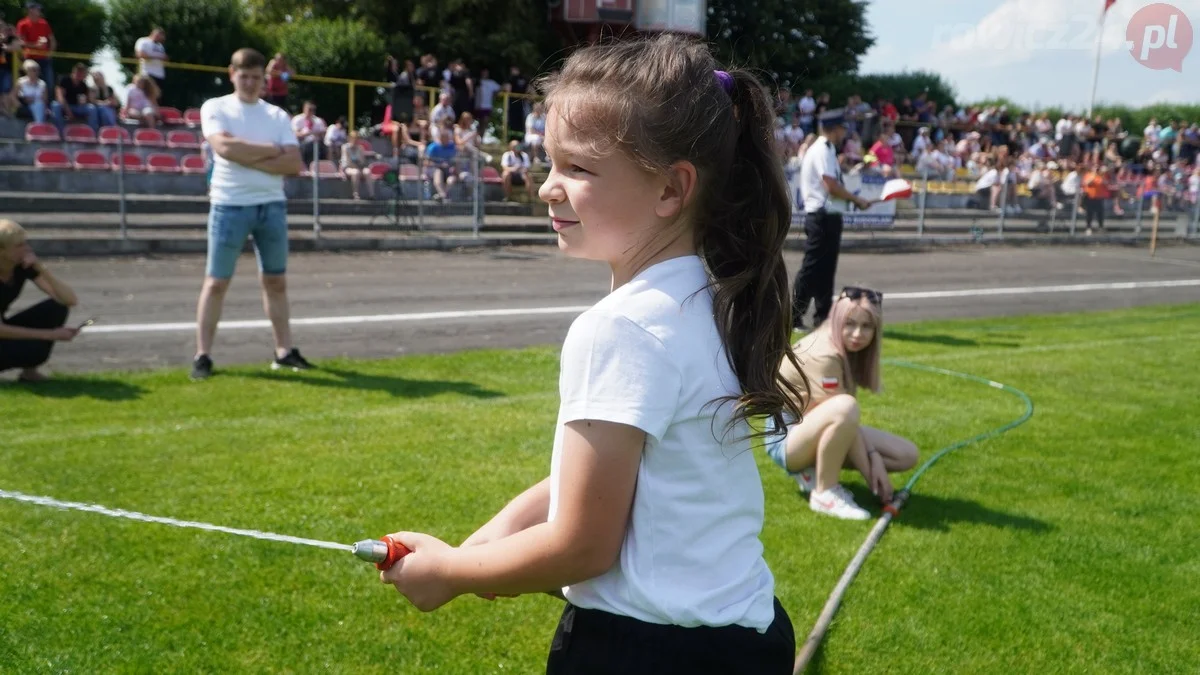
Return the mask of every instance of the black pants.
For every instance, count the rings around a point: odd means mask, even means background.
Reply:
[[[805,214],[806,249],[803,263],[795,279],[793,290],[793,323],[799,326],[811,300],[814,305],[814,326],[825,320],[830,312],[843,228],[843,217],[840,213],[818,212]]]
[[[166,79],[154,76],[150,76],[151,78],[159,89],[160,95],[158,102],[159,106],[171,106],[173,99],[168,95]]]
[[[765,634],[740,626],[686,628],[678,626],[653,624],[596,610],[581,609],[567,604],[553,639],[546,670],[547,675],[683,675],[786,675],[791,673],[796,652],[794,631],[790,619],[779,601],[774,600],[775,619]]]
[[[1094,217],[1098,222],[1099,229],[1104,229],[1104,223],[1105,199],[1095,199],[1084,197],[1083,201],[1086,215],[1086,227],[1090,230]]]
[[[49,358],[54,342],[49,340],[25,339],[0,339],[0,371],[16,368],[35,368],[45,363]],[[69,311],[67,307],[52,299],[48,299],[4,320],[5,325],[39,329],[53,329],[61,327],[65,324]]]

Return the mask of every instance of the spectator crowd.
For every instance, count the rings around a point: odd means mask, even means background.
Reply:
[[[1157,196],[1154,207],[1185,209],[1195,206],[1200,188],[1200,123],[1152,119],[1139,137],[1123,127],[1121,119],[1065,114],[1055,120],[1045,113],[1011,112],[1004,106],[943,107],[923,93],[895,102],[881,98],[872,103],[852,95],[839,107],[846,120],[846,138],[839,149],[839,160],[846,172],[867,171],[945,181],[974,181],[980,207],[1019,213],[1015,187],[1022,183],[1044,208],[1067,208],[1067,202],[1080,201],[1081,212],[1102,219],[1110,198],[1114,214],[1122,213],[1121,203],[1144,196]],[[380,123],[361,132],[343,116],[331,125],[317,115],[317,103],[305,100],[291,122],[306,163],[329,159],[354,187],[354,196],[374,154],[359,134],[376,133],[391,140],[391,164],[416,163],[434,188],[434,199],[445,199],[454,184],[471,178],[471,169],[493,158],[482,153],[483,138],[506,119],[513,144],[501,159],[501,177],[506,196],[521,185],[532,195],[532,170],[548,161],[541,146],[546,124],[544,107],[530,98],[530,81],[515,65],[501,83],[485,67],[472,71],[461,58],[442,66],[435,54],[425,54],[417,60],[386,57],[382,72],[391,89]],[[133,47],[140,68],[120,98],[101,73],[80,62],[56,79],[50,53],[58,48],[52,27],[37,1],[26,3],[26,15],[13,26],[0,19],[0,114],[55,124],[61,132],[68,123],[84,123],[95,129],[120,123],[158,126],[168,89],[166,31],[156,26]],[[796,168],[819,131],[821,116],[834,108],[829,94],[806,89],[797,98],[786,88],[776,91],[776,135],[783,163]],[[278,53],[267,63],[263,99],[288,110],[294,70],[284,53]],[[19,65],[19,77],[13,77],[13,64]]]
[[[1151,119],[1146,128],[1130,133],[1119,119],[1066,113],[1053,120],[1048,113],[1012,112],[1005,106],[942,107],[922,93],[913,98],[903,97],[898,105],[880,98],[872,105],[853,95],[840,108],[846,119],[847,135],[838,153],[843,171],[875,171],[885,176],[904,175],[942,181],[974,181],[978,207],[1020,213],[1016,186],[1024,184],[1039,207],[1053,209],[1079,208],[1086,217],[1089,234],[1094,220],[1101,229],[1105,212],[1123,215],[1122,202],[1152,197],[1149,208],[1185,210],[1195,208],[1200,194],[1200,123]],[[796,168],[819,131],[821,115],[831,108],[829,94],[815,96],[811,88],[796,100],[786,88],[776,94],[776,134],[782,162]]]

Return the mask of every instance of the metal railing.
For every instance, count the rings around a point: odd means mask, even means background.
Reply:
[[[389,90],[392,86],[391,82],[333,77],[305,74],[292,74],[289,79],[295,81],[322,84],[341,85],[346,87],[346,100],[347,118],[353,126],[356,117],[356,92],[358,87]],[[518,94],[500,90],[493,101],[493,106],[499,105],[501,112],[500,133],[496,135],[505,146],[509,142],[511,125],[510,112],[515,101],[525,101],[531,103],[542,98],[532,94]],[[228,75],[228,66],[218,66],[171,61],[164,63],[164,68],[221,75]],[[51,59],[64,59],[91,62],[93,54],[62,51],[55,51],[42,58]],[[421,92],[426,96],[428,109],[432,109],[436,104],[441,90],[435,87],[415,86],[413,90]],[[14,84],[20,76],[19,60],[14,54],[10,56]],[[141,66],[138,58],[119,56],[113,59],[124,65]],[[479,120],[485,129],[490,120]],[[51,91],[54,85],[48,84]]]
[[[959,176],[940,180],[927,170],[914,177],[906,171],[913,185],[913,196],[908,207],[916,212],[906,217],[905,208],[897,214],[897,220],[902,221],[915,216],[917,237],[923,237],[934,228],[932,221],[950,218],[973,223],[971,231],[977,239],[983,236],[986,222],[994,219],[994,235],[1002,237],[1009,231],[1028,230],[1050,234],[1060,233],[1065,221],[1067,235],[1076,236],[1082,224],[1077,221],[1085,213],[1082,187],[1072,195],[1063,194],[1056,185],[1053,197],[1031,190],[1025,184],[1015,183],[1010,190],[1000,189],[996,197],[996,208],[991,208],[991,194],[975,192],[976,177]],[[1149,226],[1147,217],[1152,215],[1175,229],[1175,235],[1189,238],[1200,236],[1200,200],[1185,193],[1144,196],[1139,182],[1119,182],[1113,196],[1104,202],[1106,229],[1128,231],[1139,239]],[[1001,185],[1008,180],[1008,169],[998,178]]]

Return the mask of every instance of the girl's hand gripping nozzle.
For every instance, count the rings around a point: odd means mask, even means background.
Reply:
[[[378,570],[385,571],[411,551],[388,535],[379,540],[366,540],[355,543],[352,548],[353,555],[363,560],[375,563]]]

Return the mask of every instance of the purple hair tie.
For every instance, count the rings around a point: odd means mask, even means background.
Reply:
[[[732,95],[734,86],[734,81],[732,76],[727,72],[723,70],[714,70],[714,74],[721,88],[728,94]]]

